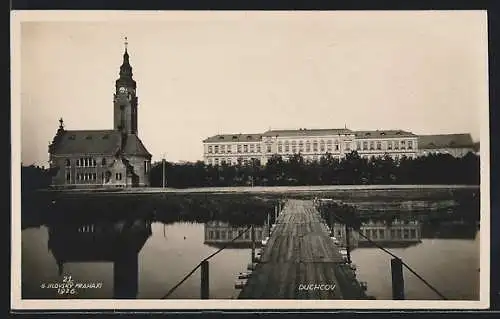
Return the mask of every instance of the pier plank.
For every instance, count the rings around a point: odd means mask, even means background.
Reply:
[[[343,262],[339,249],[333,244],[326,227],[311,201],[303,200],[289,200],[276,221],[276,226],[263,252],[261,261],[240,293],[238,298],[243,299],[343,299],[347,297],[358,300],[364,294],[355,289],[357,282],[352,285],[348,283],[356,278],[339,270]],[[315,289],[299,289],[299,285],[335,285],[335,290]],[[338,275],[344,277],[339,279]],[[346,289],[351,291],[341,291]]]

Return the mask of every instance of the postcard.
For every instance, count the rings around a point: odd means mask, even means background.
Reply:
[[[12,11],[12,40],[12,308],[17,310],[154,309],[484,309],[489,307],[490,266],[488,44],[486,11]]]

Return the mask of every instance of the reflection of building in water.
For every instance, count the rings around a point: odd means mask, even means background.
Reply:
[[[136,298],[138,290],[138,254],[147,240],[151,235],[151,222],[143,220],[124,220],[116,222],[100,222],[83,224],[61,223],[57,225],[49,225],[49,235],[48,246],[55,258],[61,275],[64,263],[103,262],[112,262],[114,277],[114,298]]]
[[[206,223],[205,222],[204,233],[204,244],[210,244],[227,243],[234,240],[234,244],[251,244],[251,230],[245,231],[248,226],[233,226],[226,222],[216,221],[211,221]],[[254,226],[255,232],[255,242],[260,243],[266,236],[267,226]],[[235,239],[241,232],[246,232],[240,237]]]
[[[417,221],[409,221],[407,222],[395,220],[389,225],[382,221],[370,221],[362,225],[360,229],[360,233],[368,238],[375,243],[383,245],[400,244],[400,245],[419,243],[421,240],[421,224]],[[350,231],[350,243],[353,247],[369,245],[369,241],[364,237],[359,235],[359,233],[355,231]],[[344,246],[346,234],[345,225],[341,224],[334,224],[333,229],[333,234]]]

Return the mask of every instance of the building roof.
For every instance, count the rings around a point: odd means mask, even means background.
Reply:
[[[481,151],[480,150],[480,142],[475,142],[474,145],[474,150],[477,152]]]
[[[318,136],[329,135],[348,134],[352,134],[351,130],[345,128],[339,129],[314,129],[300,128],[302,129],[288,130],[268,130],[262,135],[267,136],[288,136],[292,137],[301,136]]]
[[[354,133],[357,139],[370,139],[387,138],[410,137],[418,137],[414,133],[406,131],[400,130],[371,130],[369,131],[354,131]]]
[[[222,143],[227,142],[257,142],[262,140],[262,134],[225,134],[223,135],[217,135],[209,137],[203,140],[203,142],[218,142]]]
[[[120,150],[122,146],[122,136],[120,132],[116,130],[62,130],[56,141],[52,148],[52,154],[59,154],[63,155],[72,154],[117,154]],[[122,153],[128,155],[151,156],[138,137],[134,134],[129,134],[124,142]]]
[[[420,149],[428,149],[451,148],[474,148],[474,143],[470,134],[465,133],[463,134],[451,134],[429,135],[420,135],[419,137],[418,144]]]
[[[128,134],[127,136],[126,134],[126,139],[125,144],[122,151],[124,155],[132,155],[147,156],[151,156],[151,154],[149,153],[140,139],[136,134]]]

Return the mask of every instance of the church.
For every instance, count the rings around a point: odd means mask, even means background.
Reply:
[[[58,188],[76,188],[109,186],[114,187],[144,187],[149,186],[149,176],[152,155],[148,151],[140,139],[138,133],[138,98],[136,94],[136,82],[133,78],[132,68],[130,64],[126,40],[125,49],[118,79],[115,84],[113,115],[114,120],[113,129],[99,130],[66,130],[62,118],[59,120],[60,124],[56,134],[49,146],[49,154],[50,170],[52,174],[52,186]]]

